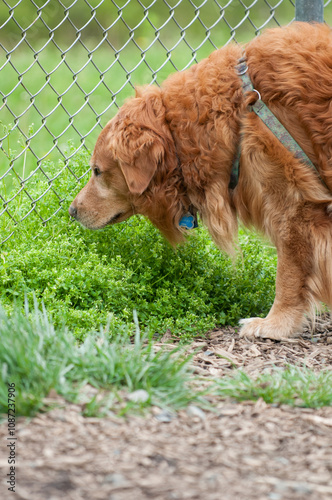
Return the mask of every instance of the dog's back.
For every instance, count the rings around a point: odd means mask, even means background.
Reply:
[[[332,191],[332,30],[324,24],[295,23],[289,27],[272,29],[250,42],[246,48],[249,71],[253,82],[261,94],[264,101],[278,116],[280,120],[292,133],[310,158],[319,168],[328,186]]]

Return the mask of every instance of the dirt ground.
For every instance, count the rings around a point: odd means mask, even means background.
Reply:
[[[143,500],[147,499],[160,500],[186,499],[195,500],[332,500],[332,407],[315,410],[267,405],[262,401],[237,404],[232,402],[214,400],[215,411],[211,412],[192,406],[175,414],[155,408],[146,416],[130,416],[122,419],[112,416],[100,419],[81,417],[81,406],[71,405],[42,414],[31,420],[21,418],[17,422],[17,479],[16,494],[7,490],[6,481],[8,465],[3,445],[0,458],[0,498],[5,500],[16,498],[26,500]],[[332,322],[328,318],[318,323],[314,334],[307,332],[299,338],[281,342],[267,341],[250,342],[239,338],[234,329],[216,330],[192,344],[192,348],[200,350],[195,356],[195,371],[201,375],[220,377],[241,366],[252,376],[269,367],[301,362],[314,369],[332,368]],[[6,442],[7,428],[4,423],[0,428],[1,443]],[[169,342],[166,334],[162,342]]]

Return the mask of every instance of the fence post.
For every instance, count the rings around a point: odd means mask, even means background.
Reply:
[[[295,17],[296,21],[300,21],[311,22],[315,21],[318,22],[324,22],[324,0],[296,0],[295,11]]]

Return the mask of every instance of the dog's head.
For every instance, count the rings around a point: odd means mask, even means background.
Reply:
[[[181,231],[175,226],[181,214],[179,190],[174,188],[176,181],[177,160],[173,141],[165,120],[165,111],[159,95],[159,89],[149,88],[137,93],[136,97],[128,101],[100,133],[91,159],[91,178],[72,203],[68,213],[88,229],[99,229],[111,224],[122,221],[137,213],[145,215],[172,241],[180,240]],[[172,178],[173,194],[169,184],[169,178]]]
[[[90,229],[100,229],[110,224],[124,220],[134,214],[134,208],[131,203],[130,198],[130,191],[126,181],[119,162],[111,145],[112,141],[111,137],[113,126],[112,122],[109,122],[98,138],[90,163],[91,167],[91,175],[90,179],[86,185],[78,194],[69,208],[69,214],[76,219],[84,226]]]

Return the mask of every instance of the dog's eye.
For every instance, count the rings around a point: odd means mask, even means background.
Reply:
[[[93,171],[96,177],[102,174],[101,173],[101,172],[99,168],[98,167],[94,167]]]

